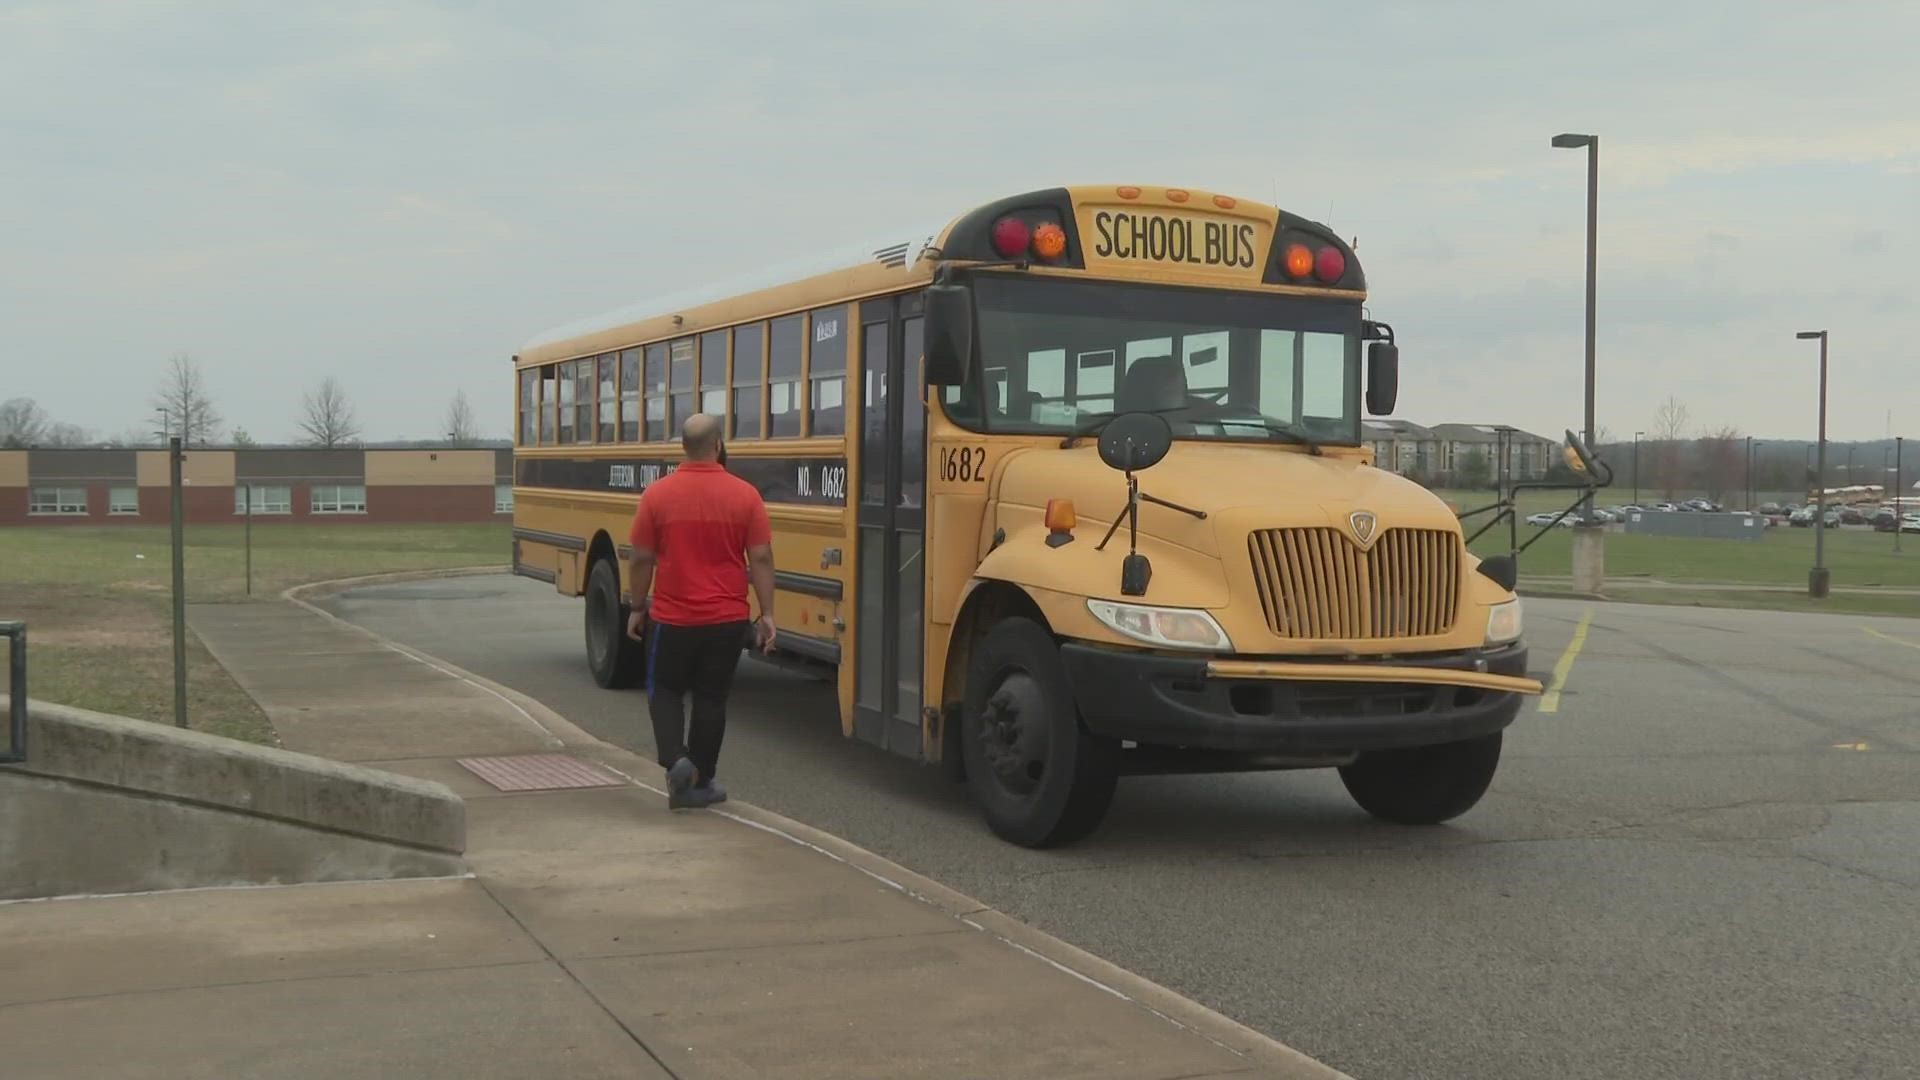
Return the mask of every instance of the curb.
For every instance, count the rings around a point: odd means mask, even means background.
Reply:
[[[776,836],[847,865],[998,940],[1225,1049],[1262,1070],[1262,1075],[1335,1080],[1353,1080],[1346,1074],[1161,985],[1030,926],[979,901],[842,838],[747,803],[729,799],[728,809],[709,812]],[[297,586],[281,593],[284,600],[388,648],[469,682],[507,701],[563,746],[579,751],[647,789],[666,794],[637,778],[659,771],[655,763],[591,735],[532,697],[341,619],[307,599],[366,585],[494,572],[476,568],[467,570],[406,572]]]

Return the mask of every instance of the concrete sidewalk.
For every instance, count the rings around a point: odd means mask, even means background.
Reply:
[[[896,1077],[1067,1078],[1336,1077],[1341,1075],[1267,1038],[864,851],[742,803],[714,811],[667,813],[653,764],[597,741],[529,699],[291,603],[198,607],[189,613],[194,630],[266,711],[288,748],[443,782],[467,799],[470,878],[153,894],[0,905],[0,1057],[8,1080],[48,1078],[663,1077]],[[457,759],[552,754],[520,770],[535,780],[606,784],[562,790],[502,791]]]

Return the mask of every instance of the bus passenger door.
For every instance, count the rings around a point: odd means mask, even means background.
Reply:
[[[855,644],[855,734],[860,739],[916,759],[922,753],[921,690],[924,562],[926,423],[921,365],[923,299],[919,294],[866,301],[861,306],[862,393]]]

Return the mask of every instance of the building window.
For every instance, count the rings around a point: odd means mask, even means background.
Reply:
[[[615,379],[618,356],[610,353],[597,358],[598,372],[597,395],[598,423],[596,441],[602,443],[612,443],[618,440],[619,433],[617,417],[618,399]]]
[[[520,421],[519,440],[521,445],[538,445],[538,431],[539,373],[537,369],[529,368],[521,371],[519,388],[520,398],[519,407]]]
[[[622,352],[619,359],[620,415],[620,441],[630,443],[639,441],[641,379],[640,374],[641,350],[629,349]]]
[[[845,378],[848,348],[847,309],[842,306],[814,311],[811,316],[810,405],[812,435],[840,435],[846,432]]]
[[[669,441],[672,437],[672,430],[667,418],[668,406],[668,350],[664,344],[646,346],[644,353],[644,367],[646,440],[654,442]]]
[[[131,486],[114,486],[109,489],[109,502],[108,511],[110,515],[137,515],[139,511],[138,488]]]
[[[762,388],[764,325],[758,323],[735,328],[733,340],[733,398],[730,419],[730,437],[740,439],[761,439],[764,434],[762,410],[763,397]]]
[[[88,512],[86,488],[48,487],[31,488],[29,500],[29,514],[52,516],[85,516]]]
[[[252,485],[250,489],[252,498],[251,513],[255,515],[287,515],[292,513],[291,487],[285,485]],[[248,486],[243,483],[235,485],[235,514],[246,514],[248,509],[247,500]]]
[[[699,411],[724,423],[727,403],[727,331],[721,330],[702,334],[700,341],[700,400]]]
[[[310,490],[310,511],[315,514],[364,514],[367,510],[365,487],[361,485],[315,485]]]
[[[776,438],[801,436],[802,432],[802,378],[803,316],[794,315],[774,320],[771,324],[768,359],[769,395],[769,435]]]
[[[496,482],[494,490],[494,513],[511,513],[514,508],[513,485],[509,482]]]

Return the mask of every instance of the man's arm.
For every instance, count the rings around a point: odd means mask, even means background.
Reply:
[[[750,580],[759,605],[760,617],[756,625],[756,642],[763,652],[772,652],[776,633],[773,615],[775,590],[775,568],[771,544],[752,545],[747,551]]]
[[[634,547],[629,561],[628,568],[629,591],[632,603],[627,630],[629,637],[639,640],[645,627],[647,597],[650,591],[656,567],[656,558],[652,551]]]

